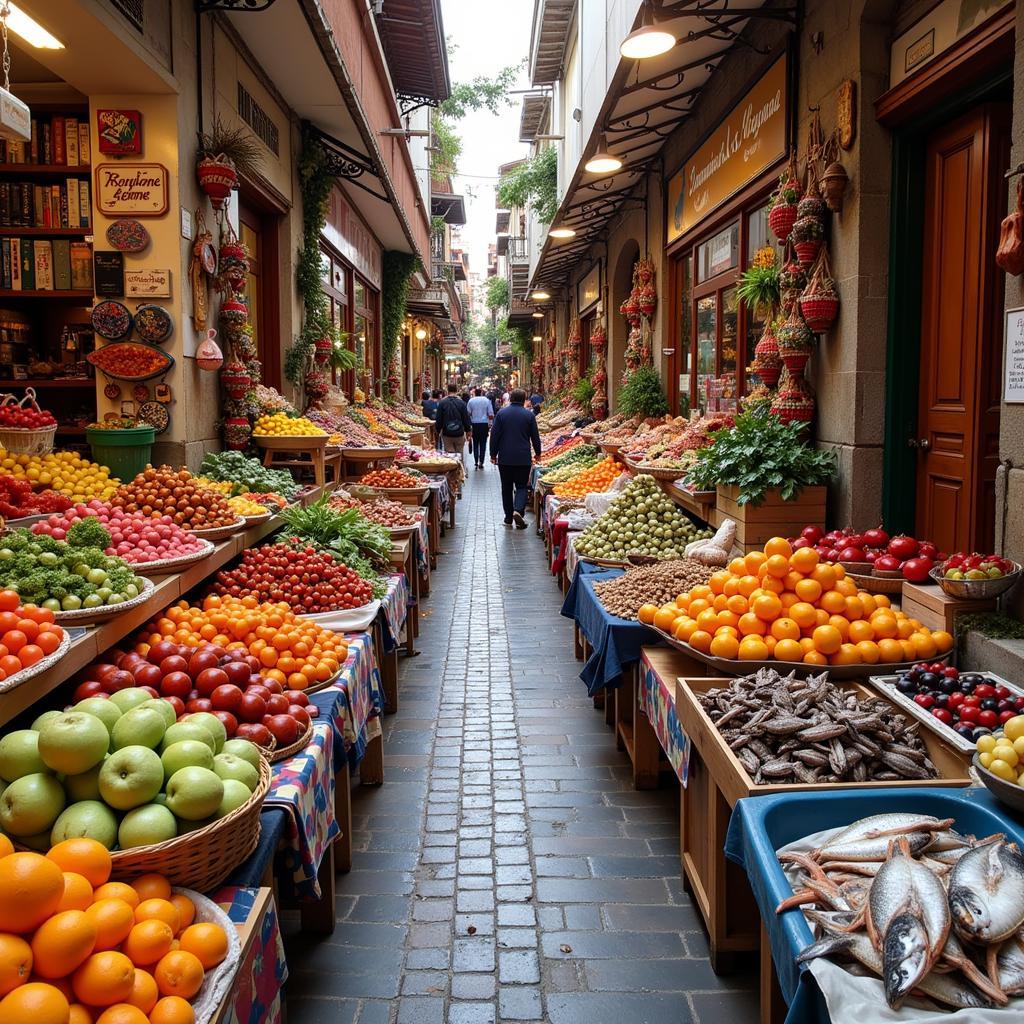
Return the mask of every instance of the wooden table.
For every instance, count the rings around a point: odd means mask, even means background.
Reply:
[[[326,483],[326,459],[325,446],[322,442],[314,445],[304,445],[299,441],[287,448],[265,448],[263,462],[266,467],[292,470],[299,469],[312,469],[315,483],[320,488]]]
[[[429,549],[429,560],[431,569],[436,569],[437,561],[437,554],[440,546],[441,528],[440,516],[435,495],[432,488],[425,497],[420,506],[426,508],[428,523]]]
[[[415,639],[419,634],[418,612],[419,578],[415,563],[415,551],[412,537],[406,537],[392,542],[390,559],[392,566],[405,574],[410,591],[410,604],[405,626],[407,657],[416,655]],[[397,692],[395,705],[397,708]]]

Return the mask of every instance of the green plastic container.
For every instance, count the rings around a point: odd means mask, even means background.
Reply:
[[[155,428],[148,426],[123,429],[87,428],[86,435],[92,451],[93,461],[109,468],[112,475],[123,481],[128,481],[144,470],[151,460],[152,447],[155,439]]]

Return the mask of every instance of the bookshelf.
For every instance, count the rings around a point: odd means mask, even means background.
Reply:
[[[92,244],[93,226],[90,123],[90,110],[84,99],[81,104],[32,104],[32,140],[22,143],[0,142],[0,391],[20,394],[27,386],[37,389],[39,402],[55,414],[59,422],[58,437],[64,444],[84,442],[84,425],[96,418],[96,386],[94,376],[64,376],[82,370],[94,344],[89,312],[94,300],[92,273]]]

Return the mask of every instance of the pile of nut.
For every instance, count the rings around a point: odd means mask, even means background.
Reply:
[[[416,521],[416,517],[410,510],[410,506],[386,499],[378,499],[374,501],[362,504],[360,510],[364,517],[373,522],[386,527],[404,527],[413,525]]]
[[[108,503],[112,506],[122,508],[127,512],[141,512],[145,515],[157,517],[167,515],[178,525],[190,530],[203,530],[237,523],[240,516],[230,508],[226,496],[201,486],[196,478],[185,469],[175,470],[165,465],[156,468],[149,466],[131,481],[120,486]]]
[[[594,591],[604,608],[611,614],[627,620],[637,620],[640,607],[646,604],[661,605],[675,600],[678,595],[686,593],[694,587],[709,582],[713,569],[691,559],[677,559],[629,569],[620,577],[595,583]]]

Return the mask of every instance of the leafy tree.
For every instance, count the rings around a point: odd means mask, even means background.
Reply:
[[[547,148],[535,157],[516,166],[498,185],[497,198],[500,205],[506,207],[530,208],[542,223],[550,223],[555,217],[558,207],[557,176],[557,151],[553,148]]]
[[[510,301],[509,283],[506,277],[494,276],[487,279],[485,295],[485,301],[487,308],[493,312],[499,309],[508,309]]]

